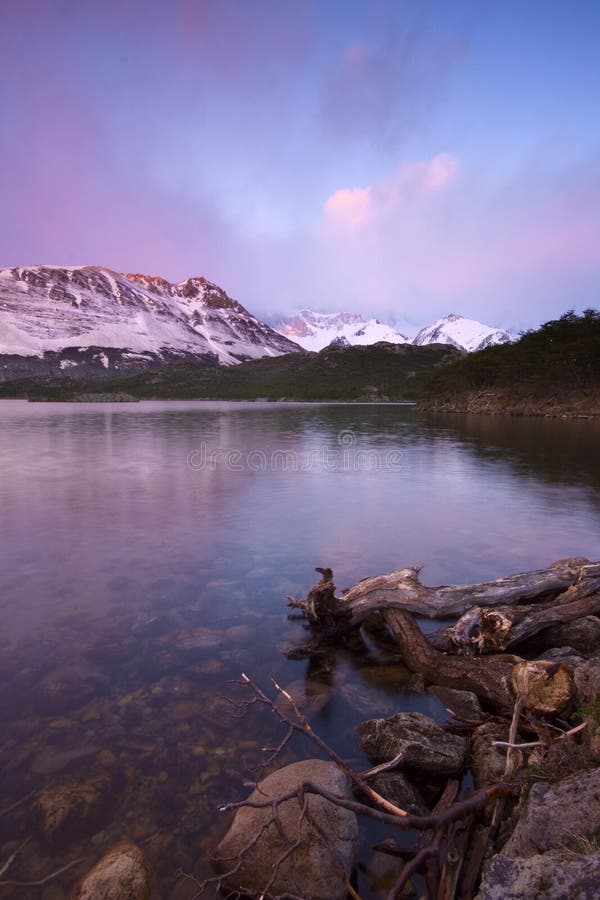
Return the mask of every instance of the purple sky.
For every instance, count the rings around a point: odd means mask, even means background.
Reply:
[[[0,41],[0,264],[101,264],[120,271],[140,271],[177,280],[203,273],[257,314],[287,313],[304,306],[327,311],[347,309],[419,326],[451,310],[519,330],[574,308],[600,305],[600,9],[598,2],[402,2],[398,0],[235,0],[22,0],[3,4]]]

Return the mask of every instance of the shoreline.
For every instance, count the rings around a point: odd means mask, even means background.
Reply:
[[[489,389],[462,393],[450,398],[438,397],[426,398],[417,402],[417,408],[420,412],[437,414],[442,413],[453,413],[487,415],[501,415],[517,417],[559,418],[564,419],[592,420],[600,418],[600,391],[575,392],[559,395],[540,395],[520,393],[518,389]]]

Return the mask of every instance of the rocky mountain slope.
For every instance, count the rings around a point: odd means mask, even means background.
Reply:
[[[346,312],[323,314],[304,309],[296,316],[278,323],[275,327],[280,333],[299,344],[305,349],[318,351],[333,342],[344,344],[345,340],[350,345],[368,345],[381,341],[393,343],[411,343],[417,346],[434,343],[448,344],[469,352],[493,345],[509,342],[514,339],[508,332],[488,326],[463,316],[451,314],[437,320],[432,324],[420,330],[413,338],[375,319],[365,320],[361,315]]]
[[[79,367],[85,375],[94,370],[133,370],[175,358],[191,358],[213,365],[231,365],[244,360],[299,351],[298,346],[256,318],[218,286],[200,277],[173,284],[162,278],[133,274],[123,275],[101,267],[70,267],[32,266],[0,269],[0,370],[2,377],[69,370],[74,375]]]

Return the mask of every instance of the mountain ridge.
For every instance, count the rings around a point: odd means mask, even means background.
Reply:
[[[174,283],[158,276],[119,273],[100,266],[20,266],[0,269],[0,356],[5,358],[34,359],[74,368],[79,361],[72,353],[63,359],[66,351],[83,352],[91,365],[90,349],[98,351],[94,358],[102,367],[118,366],[133,367],[178,356],[198,359],[207,363],[230,365],[249,359],[299,351],[299,347],[258,319],[217,285],[201,276]],[[117,357],[102,351],[118,351]]]
[[[513,336],[505,330],[486,325],[473,319],[454,313],[440,318],[431,324],[421,329],[412,337],[376,319],[365,320],[360,314],[344,312],[336,313],[319,313],[304,308],[295,316],[273,325],[280,333],[296,342],[305,349],[317,351],[337,340],[344,339],[352,346],[372,344],[382,340],[395,344],[408,343],[417,346],[434,343],[448,344],[470,353],[488,346],[513,341]]]

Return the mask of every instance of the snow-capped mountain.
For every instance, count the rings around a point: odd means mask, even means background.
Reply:
[[[434,343],[449,344],[470,352],[480,350],[492,345],[511,342],[514,338],[506,331],[488,326],[477,321],[457,314],[450,314],[437,320],[432,324],[420,330],[411,343],[417,346]]]
[[[37,358],[63,370],[96,361],[104,368],[129,368],[173,357],[190,357],[227,365],[262,356],[273,356],[300,350],[298,346],[256,318],[218,286],[201,277],[190,278],[176,284],[162,278],[136,274],[120,274],[104,268],[91,266],[80,267],[33,266],[0,269],[0,352],[7,367],[6,357]]]
[[[293,318],[282,321],[274,327],[279,333],[294,341],[306,350],[319,351],[338,338],[345,338],[349,345],[368,345],[381,341],[393,343],[408,343],[410,339],[390,326],[381,323],[376,319],[365,320],[361,315],[345,312],[324,314],[305,309]]]
[[[445,343],[470,352],[490,345],[509,342],[514,339],[508,332],[488,326],[463,316],[451,314],[437,320],[411,337],[375,319],[365,320],[361,315],[345,312],[324,314],[305,309],[293,318],[282,321],[274,326],[278,332],[299,344],[306,350],[319,351],[341,337],[351,345],[365,345],[383,341],[394,343],[411,343],[417,346],[432,343]]]

